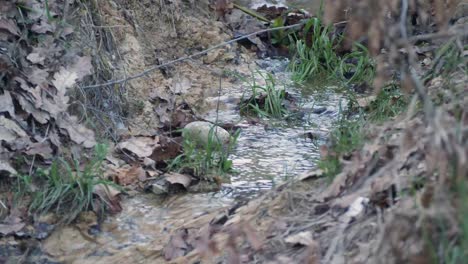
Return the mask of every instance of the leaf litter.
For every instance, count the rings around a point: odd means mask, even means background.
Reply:
[[[438,130],[432,131],[424,123],[421,116],[411,117],[410,126],[405,121],[392,121],[379,128],[379,132],[372,143],[365,145],[363,150],[352,153],[351,160],[330,186],[320,193],[316,188],[304,188],[307,184],[325,186],[321,182],[322,171],[316,171],[302,177],[300,183],[295,184],[289,183],[245,206],[234,209],[234,213],[223,214],[224,223],[197,230],[181,229],[174,234],[164,250],[164,258],[184,262],[184,257],[196,258],[200,256],[214,258],[228,251],[228,262],[235,263],[252,261],[254,256],[273,263],[290,263],[298,260],[304,263],[319,263],[323,257],[333,259],[332,263],[338,263],[339,256],[360,262],[382,259],[383,253],[402,251],[402,246],[397,242],[412,236],[411,227],[419,215],[410,213],[418,204],[399,195],[413,187],[415,174],[430,179],[431,161],[438,159],[433,152],[429,158],[424,150],[430,149],[433,141],[439,147],[452,138],[452,134],[446,135]],[[3,90],[2,119],[4,132],[2,142],[10,149],[32,156],[40,155],[46,159],[68,144],[67,139],[87,149],[96,143],[94,132],[79,123],[77,117],[66,113],[69,107],[69,91],[93,72],[90,55],[81,57],[72,64],[58,60],[64,49],[38,45],[28,56],[22,67],[31,74],[25,80],[23,76],[14,76],[20,81],[12,82]],[[149,158],[157,163],[168,159],[160,159],[162,153],[169,153],[167,157],[175,157],[180,151],[177,144],[171,144],[168,139],[136,135],[118,145],[117,149],[133,155],[130,159],[135,165],[128,167],[113,163],[116,182],[125,185],[133,185],[145,181],[146,174],[156,173]],[[42,12],[28,12],[28,18],[33,20],[29,30],[38,34],[51,35],[56,29],[56,25],[46,23]],[[119,200],[120,191],[97,184],[93,192],[111,205],[115,213],[121,210]],[[18,218],[7,218],[0,230],[2,234],[18,232],[22,223]],[[435,194],[427,188],[417,191],[423,206],[429,208],[435,204]],[[186,175],[165,174],[169,182],[187,187],[191,183]],[[2,155],[0,169],[14,175],[11,165],[11,155]],[[10,39],[16,39],[21,32],[7,23],[0,23],[0,29],[6,29]],[[443,115],[437,120],[440,129],[453,126],[453,120]],[[413,246],[419,251],[412,255],[405,255],[402,259],[410,259],[425,249],[414,240]],[[39,129],[32,131],[24,128],[24,123],[31,122],[29,114]],[[178,112],[177,123],[187,122],[184,110]],[[464,159],[459,163],[466,162],[465,148],[453,147]],[[173,93],[188,89],[189,83],[185,80]],[[284,232],[270,233],[271,228],[277,229],[279,218]],[[41,11],[40,2],[26,1]],[[443,204],[447,209],[447,217],[450,218],[452,205]],[[379,244],[378,250],[368,250],[372,244]],[[164,115],[172,106],[160,110],[160,115]],[[364,100],[360,106],[365,107],[371,100]],[[40,143],[36,137],[50,139]],[[302,246],[297,249],[283,243]],[[16,144],[20,137],[26,144]],[[418,139],[411,138],[411,134],[420,135]],[[11,101],[18,102],[21,107],[15,106]],[[119,156],[124,162],[128,157]],[[1,65],[9,63],[0,61]]]

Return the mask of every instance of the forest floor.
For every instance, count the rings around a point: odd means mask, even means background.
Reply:
[[[401,81],[387,81],[392,84],[379,91],[363,85],[365,93],[351,93],[349,106],[336,126],[327,136],[330,140],[320,148],[321,159],[315,169],[284,182],[256,198],[213,206],[198,196],[184,192],[195,188],[197,182],[209,181],[208,192],[219,190],[223,183],[219,176],[201,177],[194,168],[172,172],[168,161],[180,157],[184,143],[180,129],[219,107],[220,82],[232,88],[244,85],[235,76],[249,76],[258,56],[277,56],[286,53],[284,49],[270,47],[272,37],[251,36],[245,41],[210,50],[195,57],[190,56],[238,36],[265,29],[263,24],[223,1],[145,1],[129,0],[101,1],[12,1],[0,7],[0,104],[0,172],[0,263],[356,263],[462,263],[468,256],[468,197],[467,192],[468,124],[467,17],[465,4],[451,18],[451,27],[442,38],[438,32],[425,32],[418,43],[387,51],[391,68]],[[170,207],[176,209],[163,219],[148,219]],[[163,199],[154,194],[154,185],[170,195]],[[280,9],[267,9],[263,15],[274,16]],[[408,72],[401,70],[405,60],[412,64]],[[240,124],[223,124],[227,131]],[[248,123],[259,123],[258,118],[251,118]],[[186,57],[180,64],[172,61]],[[136,211],[140,218],[130,219]]]

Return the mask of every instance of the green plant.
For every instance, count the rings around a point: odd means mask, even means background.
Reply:
[[[238,131],[231,137],[229,142],[227,145],[223,145],[216,137],[215,129],[216,127],[214,124],[209,133],[207,145],[201,146],[196,139],[185,136],[183,142],[183,153],[178,156],[169,164],[168,169],[178,171],[189,170],[196,176],[203,176],[212,173],[226,173],[232,171],[232,162],[229,158],[229,156],[236,143],[239,133]]]
[[[295,54],[288,68],[292,73],[292,80],[298,83],[302,83],[312,78],[325,73],[329,78],[336,79],[345,83],[371,81],[375,75],[375,68],[373,60],[370,56],[366,47],[358,43],[354,43],[353,50],[341,57],[336,54],[336,46],[340,44],[342,37],[333,33],[333,26],[329,25],[324,25],[320,17],[312,18],[305,24],[301,39],[291,37],[289,42],[294,43],[293,47]]]
[[[289,68],[292,73],[292,80],[298,83],[302,83],[310,78],[314,75],[318,74],[324,71],[329,73],[333,73],[339,63],[339,59],[334,50],[334,45],[336,41],[332,33],[332,26],[324,26],[320,18],[311,18],[305,25],[303,31],[304,39],[299,39],[290,42],[294,43],[295,54],[289,66]],[[309,37],[311,41],[307,41]]]
[[[347,83],[357,82],[359,83],[366,82],[370,82],[374,79],[375,75],[375,67],[373,59],[370,56],[366,47],[359,43],[355,43],[354,46],[353,51],[349,53],[344,55],[340,60],[337,70],[337,74],[341,80]]]
[[[276,81],[273,75],[269,73],[264,74],[260,72],[256,72],[265,82],[264,86],[258,84],[255,79],[255,75],[252,73],[252,82],[248,83],[250,88],[251,94],[250,98],[247,100],[243,100],[243,104],[242,102],[240,108],[241,113],[246,114],[254,114],[261,117],[281,118],[287,115],[288,112],[283,103],[286,98],[286,93],[285,88],[279,89],[277,86]]]
[[[321,159],[318,163],[318,167],[323,170],[325,175],[331,180],[339,173],[342,167],[340,160],[342,156],[355,150],[362,146],[365,138],[362,129],[364,120],[362,117],[351,120],[346,119],[345,115],[340,110],[340,119],[336,123],[336,127],[330,134],[330,146],[328,150],[328,154]]]
[[[396,116],[404,111],[407,107],[408,103],[406,98],[401,94],[401,90],[395,85],[389,85],[391,86],[384,87],[378,94],[375,100],[369,105],[369,109],[367,111],[367,116],[370,121],[375,122],[382,122]]]
[[[74,220],[80,212],[91,209],[100,210],[104,208],[96,208],[96,206],[101,206],[105,207],[105,203],[95,203],[93,192],[95,186],[101,184],[108,186],[114,184],[107,180],[101,178],[102,172],[102,164],[106,156],[107,148],[104,144],[98,144],[95,148],[95,156],[81,169],[79,161],[74,160],[72,164],[60,158],[56,159],[48,169],[38,169],[34,175],[19,175],[17,185],[18,190],[17,194],[21,196],[28,195],[32,199],[29,208],[29,213],[34,214],[43,214],[48,212],[52,212],[56,213],[62,217],[64,223],[68,223]]]

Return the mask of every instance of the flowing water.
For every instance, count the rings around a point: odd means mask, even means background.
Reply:
[[[214,101],[220,99],[220,104],[224,106],[218,114],[214,108],[207,116],[208,120],[223,123],[235,123],[240,121],[242,129],[235,150],[231,157],[236,173],[231,176],[231,184],[223,185],[223,192],[229,196],[235,198],[256,196],[261,191],[270,189],[276,184],[295,177],[314,168],[319,156],[318,146],[324,143],[328,132],[338,115],[340,102],[343,98],[333,87],[319,87],[313,84],[302,87],[298,87],[292,84],[288,75],[284,71],[288,62],[284,60],[271,60],[267,59],[256,62],[264,71],[274,73],[279,87],[285,86],[287,91],[293,98],[297,99],[297,103],[301,109],[298,117],[286,121],[264,120],[255,125],[249,125],[247,120],[239,116],[238,103],[244,93],[248,93],[249,89],[247,84],[235,87],[224,87],[222,98],[207,98]]]
[[[318,146],[325,142],[327,134],[338,115],[340,102],[343,97],[332,88],[312,84],[299,87],[292,85],[285,70],[288,61],[274,60],[263,60],[256,63],[266,72],[273,72],[278,79],[278,83],[284,83],[287,91],[293,98],[297,98],[302,114],[291,121],[279,121],[269,120],[252,125],[239,115],[238,104],[243,94],[249,88],[243,83],[222,87],[222,96],[205,99],[213,102],[212,106],[219,106],[219,111],[214,107],[205,114],[205,118],[220,122],[237,122],[242,128],[237,145],[231,157],[236,173],[230,175],[230,183],[223,185],[221,191],[210,193],[193,193],[183,194],[164,199],[151,194],[140,194],[124,199],[122,212],[114,216],[109,216],[100,226],[93,221],[89,220],[75,226],[69,226],[55,232],[41,244],[41,252],[47,252],[48,257],[44,259],[44,253],[38,253],[38,263],[54,263],[49,260],[74,263],[162,263],[161,250],[170,238],[171,232],[181,227],[199,227],[207,223],[222,211],[242,201],[255,196],[277,184],[293,178],[314,168],[319,156]],[[314,135],[313,141],[309,135]]]
[[[307,10],[309,13],[314,14],[319,10],[320,6],[321,0],[238,0],[234,2],[236,2],[244,6],[247,6],[254,9],[260,6],[265,5],[269,6],[273,5],[278,6],[287,6],[292,8],[296,8],[303,9]]]
[[[234,204],[256,196],[280,183],[293,178],[314,168],[319,157],[318,146],[324,143],[328,133],[338,116],[340,103],[343,98],[334,88],[311,84],[299,87],[292,84],[285,70],[288,61],[276,60],[261,60],[256,63],[265,72],[273,72],[279,83],[284,84],[288,93],[299,101],[295,102],[300,105],[300,117],[287,121],[266,120],[255,124],[240,116],[238,106],[242,96],[248,89],[247,84],[224,84],[222,88],[222,96],[206,98],[206,102],[212,102],[212,108],[203,116],[210,121],[237,123],[242,129],[235,149],[231,156],[236,173],[230,174],[230,183],[224,184],[219,192],[207,193],[191,193],[178,195],[165,199],[159,198],[152,194],[140,194],[125,198],[122,203],[123,211],[115,216],[110,216],[101,224],[97,226],[94,219],[83,220],[81,224],[65,227],[56,231],[42,243],[38,252],[30,252],[34,257],[34,263],[163,263],[161,251],[169,239],[172,232],[180,227],[195,228],[202,226]],[[277,1],[283,4],[304,8],[311,12],[315,11],[320,1]],[[254,1],[244,1],[244,4],[258,4]]]

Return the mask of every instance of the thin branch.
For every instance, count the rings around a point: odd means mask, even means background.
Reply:
[[[225,42],[221,43],[202,51],[195,53],[191,55],[179,58],[159,65],[155,65],[137,74],[130,76],[126,78],[112,81],[104,83],[87,86],[82,87],[82,89],[96,88],[109,85],[120,84],[132,80],[142,77],[158,69],[180,62],[200,56],[205,54],[211,51],[222,47],[250,37],[262,33],[293,28],[301,26],[306,22],[302,22],[292,25],[286,26],[266,29],[254,32]]]
[[[468,35],[468,31],[463,29],[459,30],[450,30],[450,29],[444,32],[431,33],[427,34],[419,35],[412,36],[406,39],[401,39],[397,42],[399,46],[406,44],[406,42],[414,42],[428,40],[444,38],[452,37],[457,36],[466,36]]]

